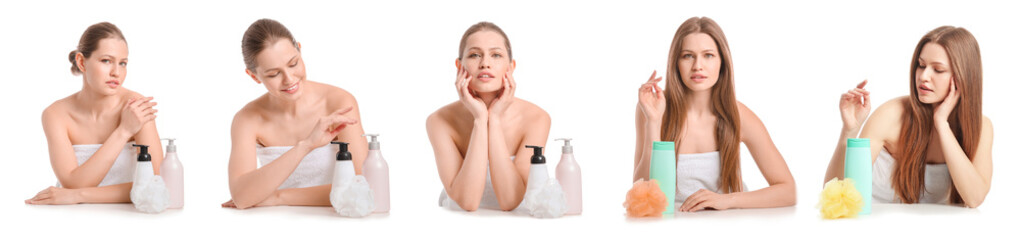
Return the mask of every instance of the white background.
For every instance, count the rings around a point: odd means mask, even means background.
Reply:
[[[327,3],[286,1],[121,2],[78,1],[58,3],[7,1],[0,6],[0,67],[4,82],[0,177],[0,219],[4,223],[0,236],[86,238],[146,236],[159,239],[182,236],[322,237],[509,238],[613,236],[617,238],[639,236],[681,239],[718,236],[859,238],[894,235],[957,238],[1006,232],[1017,214],[1016,156],[1009,151],[1019,144],[1015,98],[1018,42],[1016,3],[861,1],[842,3],[788,2],[781,3],[676,1],[629,3],[506,1]],[[984,204],[976,209],[926,205],[877,205],[872,215],[850,220],[822,221],[815,206],[840,127],[837,96],[867,76],[875,107],[890,99],[908,94],[910,54],[923,34],[941,25],[963,26],[972,32],[980,43],[984,65],[984,113],[995,125],[993,185]],[[763,120],[798,183],[798,205],[789,208],[709,212],[681,215],[667,219],[627,219],[621,204],[631,184],[634,141],[634,112],[638,87],[653,70],[664,71],[669,44],[678,25],[691,16],[708,16],[720,23],[730,43],[736,71],[737,97]],[[364,131],[381,134],[382,149],[391,171],[392,213],[361,219],[340,218],[328,207],[273,207],[242,211],[218,207],[229,198],[226,176],[231,118],[243,105],[266,91],[244,74],[239,41],[248,24],[260,18],[273,18],[285,24],[302,44],[309,78],[351,91],[360,103]],[[436,207],[440,184],[424,124],[427,114],[457,99],[453,86],[458,43],[465,28],[483,19],[500,25],[509,35],[517,62],[518,96],[544,108],[553,118],[547,155],[552,170],[561,156],[556,137],[574,137],[575,153],[584,175],[584,215],[542,221],[492,210],[461,214]],[[155,97],[159,105],[158,127],[161,137],[176,137],[186,176],[186,208],[153,215],[138,213],[129,205],[28,206],[23,201],[56,181],[50,168],[40,117],[45,106],[80,89],[81,78],[70,75],[67,56],[87,26],[100,21],[112,21],[127,35],[131,62],[124,87]],[[766,186],[749,153],[741,152],[745,180],[752,190]]]

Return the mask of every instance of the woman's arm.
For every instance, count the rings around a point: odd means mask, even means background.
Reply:
[[[287,179],[305,156],[314,149],[324,145],[336,138],[337,134],[347,126],[358,122],[343,115],[351,108],[340,110],[318,120],[310,136],[301,141],[274,161],[260,168],[256,167],[255,147],[257,143],[255,133],[259,127],[255,121],[242,112],[236,115],[232,127],[232,148],[229,166],[229,182],[232,199],[238,208],[248,208],[256,205],[275,193],[277,188]]]
[[[993,140],[993,131],[991,121],[983,117],[981,133],[979,143],[973,158],[969,159],[958,142],[948,124],[944,123],[938,123],[936,127],[939,139],[948,169],[953,183],[967,207],[974,208],[982,204],[989,191],[991,184],[992,171],[991,148]]]
[[[656,77],[655,70],[649,80],[640,87],[639,92],[639,100],[636,111],[636,140],[635,159],[632,182],[641,179],[649,179],[650,161],[653,141],[661,141],[661,136],[662,116],[665,111],[666,104],[663,89],[658,86],[658,82],[662,80],[662,77]]]
[[[73,189],[56,187],[49,187],[41,191],[34,197],[25,201],[26,204],[49,205],[49,204],[56,205],[86,203],[131,203],[129,194],[133,183],[125,183],[100,187],[90,187]]]
[[[490,169],[494,191],[497,197],[501,210],[508,211],[515,209],[523,200],[531,164],[530,159],[534,151],[523,146],[530,145],[544,147],[548,136],[551,120],[548,114],[539,109],[540,113],[533,113],[538,117],[526,124],[523,138],[520,144],[521,148],[514,150],[507,149],[499,117],[490,118]],[[512,162],[509,157],[513,151],[516,160]]]
[[[473,122],[473,127],[466,151],[463,158],[453,140],[454,131],[448,122],[437,112],[427,118],[427,131],[433,149],[439,175],[448,196],[452,199],[464,210],[471,211],[478,209],[485,187],[485,180],[488,163],[488,121],[484,118],[476,118]]]
[[[361,175],[364,162],[367,156],[368,149],[368,145],[365,135],[363,124],[352,124],[342,129],[337,136],[337,141],[348,142],[348,149],[352,156],[353,163],[356,175]],[[341,96],[330,105],[338,106],[342,106],[337,109],[345,109],[350,108],[350,110],[342,115],[357,122],[360,122],[360,108],[354,96],[346,91],[337,88],[337,92],[332,96]]]
[[[766,128],[758,117],[744,105],[738,103],[741,118],[741,141],[744,142],[769,186],[755,191],[734,192],[727,194],[719,194],[708,190],[702,189],[691,195],[680,207],[680,211],[696,211],[710,208],[719,210],[733,208],[762,208],[791,206],[796,203],[796,191],[794,179],[785,161],[772,141]]]
[[[455,86],[459,96],[459,102],[472,116],[472,128],[467,148],[463,155],[454,142],[453,137],[457,134],[450,120],[444,116],[444,109],[439,110],[428,117],[427,122],[427,130],[433,149],[440,177],[447,195],[457,203],[463,210],[472,211],[478,209],[485,187],[486,170],[489,163],[488,157],[489,149],[488,137],[489,115],[487,107],[479,97],[472,94],[468,87],[473,78],[469,73],[460,67],[458,62],[458,71]]]
[[[156,128],[155,120],[152,120],[143,125],[140,131],[133,137],[136,144],[147,145],[153,167],[153,171],[155,175],[159,175],[162,162],[164,158],[164,152],[162,148],[162,143]]]
[[[979,144],[973,157],[969,159],[966,153],[962,149],[947,120],[950,114],[958,103],[960,95],[957,91],[956,84],[951,82],[951,88],[947,96],[934,110],[934,125],[952,181],[960,194],[966,206],[973,208],[978,206],[982,203],[990,188],[992,171],[991,148],[993,137],[992,125],[989,119],[982,117]]]
[[[332,184],[330,184],[301,188],[290,188],[277,190],[268,197],[254,206],[255,207],[278,206],[332,206],[328,199],[332,189]],[[221,207],[238,208],[238,207],[233,200],[221,204]]]

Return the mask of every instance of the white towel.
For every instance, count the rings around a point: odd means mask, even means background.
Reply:
[[[336,161],[336,154],[339,149],[336,145],[328,144],[314,149],[307,154],[291,174],[277,189],[298,188],[302,188],[323,185],[332,183],[333,172],[333,168]],[[258,160],[261,167],[269,164],[291,149],[293,146],[277,146],[267,147],[257,146],[256,151]]]
[[[111,167],[98,186],[98,187],[121,184],[133,181],[134,172],[137,155],[131,145],[135,142],[128,142],[120,152]],[[85,144],[83,145],[72,145],[79,167],[83,164],[98,151],[102,144]],[[57,187],[62,187],[58,180]]]
[[[892,186],[892,177],[895,166],[895,160],[887,150],[883,147],[873,164],[873,176],[872,197],[874,203],[902,203]],[[919,203],[939,203],[943,204],[948,203],[951,181],[948,168],[945,164],[926,164],[925,173],[924,189],[920,195]]]
[[[486,171],[485,186],[481,201],[480,201],[479,209],[484,209],[501,210],[493,189],[489,170],[487,167]],[[446,194],[445,190],[442,190],[439,199],[439,206],[453,210],[463,211],[463,209],[452,199]],[[516,156],[510,156],[510,160],[514,162]]]
[[[679,207],[690,196],[699,190],[704,189],[718,193],[723,193],[722,189],[719,188],[718,184],[720,173],[720,156],[718,151],[713,152],[690,154],[678,154],[677,159],[676,170],[677,174],[676,179],[676,184],[675,207]],[[747,187],[742,181],[742,188],[747,189]]]

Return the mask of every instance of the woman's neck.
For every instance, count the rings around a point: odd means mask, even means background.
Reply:
[[[297,115],[308,108],[316,98],[310,86],[311,84],[302,83],[302,93],[293,99],[279,97],[272,95],[268,95],[268,108],[274,111],[293,116]]]
[[[683,100],[688,103],[688,114],[694,117],[702,117],[707,116],[712,114],[712,105],[711,96],[712,98],[711,90],[707,90],[700,91],[691,91],[687,92],[686,96]]]
[[[500,96],[497,95],[501,94],[497,90],[496,92],[476,93],[479,97],[487,107],[492,105],[491,104]]]
[[[121,98],[118,94],[110,95],[105,95],[100,93],[95,89],[93,89],[83,81],[83,88],[76,94],[74,98],[79,106],[79,108],[89,111],[93,117],[97,117],[108,111],[119,111]]]

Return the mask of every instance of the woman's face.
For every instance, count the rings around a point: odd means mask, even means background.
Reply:
[[[682,82],[690,89],[695,92],[708,90],[717,82],[720,71],[721,59],[719,55],[715,40],[709,35],[704,33],[693,33],[685,36],[682,40],[681,51],[681,55],[677,63],[678,69],[680,73]]]
[[[495,92],[501,90],[504,84],[502,84],[505,74],[513,72],[515,63],[508,55],[505,39],[498,33],[494,31],[484,30],[470,35],[466,41],[465,51],[462,54],[461,59],[457,61],[458,67],[466,70],[472,79],[468,86],[470,90],[479,93]]]
[[[302,91],[302,84],[306,77],[305,68],[299,49],[288,39],[281,38],[269,45],[262,51],[256,55],[256,66],[254,72],[251,70],[245,70],[256,82],[264,85],[267,89],[270,95],[287,99],[296,99]]]
[[[953,74],[951,70],[949,58],[944,48],[940,44],[934,43],[926,43],[923,47],[919,55],[918,66],[915,70],[915,77],[914,81],[915,87],[915,91],[917,91],[918,100],[923,103],[930,104],[942,102],[949,92],[951,82],[953,81]]]
[[[103,95],[109,96],[115,94],[123,83],[127,73],[128,53],[127,45],[124,40],[117,38],[107,38],[99,41],[97,49],[87,58],[80,54],[77,56],[79,69],[83,70],[84,82],[90,88]]]

